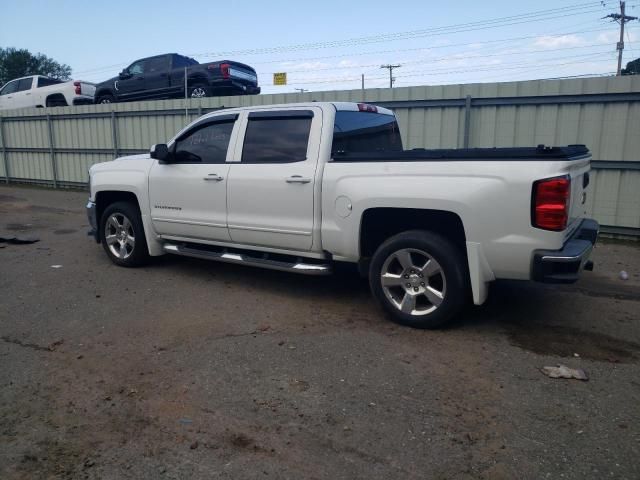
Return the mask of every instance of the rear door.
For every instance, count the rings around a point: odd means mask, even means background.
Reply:
[[[230,241],[227,225],[227,187],[230,164],[225,162],[234,155],[231,147],[235,142],[230,141],[237,135],[236,121],[237,115],[230,114],[213,117],[195,125],[180,136],[175,143],[176,163],[166,164],[154,163],[149,176],[149,191],[151,215],[155,231],[161,235],[186,239],[217,241]]]
[[[164,55],[161,56],[150,58],[145,61],[145,96],[152,98],[161,98],[167,95],[169,87],[169,79],[170,63],[171,55]]]
[[[28,78],[19,79],[17,90],[13,95],[13,103],[16,108],[24,108],[31,107],[36,105],[35,101],[31,99],[32,95],[32,91],[31,90],[34,78],[29,76]]]
[[[249,112],[243,123],[244,136],[239,137],[237,149],[241,149],[240,162],[232,164],[229,174],[228,197],[228,222],[231,239],[237,243],[303,251],[311,249],[314,223],[314,194],[322,120],[322,110],[316,107],[301,109],[293,107],[285,109]]]

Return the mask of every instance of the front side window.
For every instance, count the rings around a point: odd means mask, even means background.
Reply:
[[[297,162],[306,160],[310,129],[312,119],[309,115],[305,117],[281,117],[249,118],[248,124],[245,136],[242,157],[242,163],[286,163]]]
[[[179,163],[205,163],[209,164],[224,163],[226,160],[227,151],[234,123],[234,121],[227,121],[208,124],[186,133],[186,135],[176,141],[175,150],[175,160]]]
[[[388,115],[377,113],[353,111],[337,111],[335,119],[332,150],[332,154],[336,155],[354,153],[364,153],[398,151],[403,151],[402,142],[396,119],[393,115]]]
[[[17,80],[7,83],[0,91],[0,95],[7,95],[16,92],[18,87],[18,80]]]
[[[144,73],[144,64],[142,60],[131,65],[128,70],[131,75],[140,75]]]

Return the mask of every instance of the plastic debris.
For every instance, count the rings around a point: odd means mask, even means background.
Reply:
[[[628,273],[626,271],[622,270],[619,274],[619,278],[622,280],[628,280]]]
[[[568,367],[564,365],[559,365],[555,367],[551,366],[546,366],[541,369],[542,373],[546,375],[551,378],[556,378],[575,379],[585,381],[589,380],[587,373],[582,369],[575,369]]]
[[[51,265],[51,268],[57,269],[62,268],[62,265],[57,264],[55,265]]]
[[[38,242],[41,240],[37,237],[31,236],[26,236],[22,235],[18,236],[11,234],[0,233],[0,242],[4,242],[12,244],[29,244]]]

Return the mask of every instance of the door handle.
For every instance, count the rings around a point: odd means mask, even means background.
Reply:
[[[208,181],[222,181],[223,179],[223,177],[216,174],[210,174],[206,177],[203,177],[203,180]]]
[[[311,179],[307,177],[303,177],[299,175],[294,175],[287,178],[286,177],[286,182],[289,183],[299,183],[303,184],[310,183]]]

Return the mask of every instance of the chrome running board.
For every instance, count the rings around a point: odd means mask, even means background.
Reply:
[[[277,260],[269,257],[279,256],[277,255],[264,254],[261,252],[255,253],[261,257],[253,256],[248,253],[244,253],[230,252],[225,250],[217,251],[208,249],[204,247],[195,247],[187,245],[172,244],[168,243],[163,246],[163,250],[167,253],[214,261],[252,266],[257,267],[275,270],[292,272],[309,275],[329,275],[332,271],[330,264],[303,263],[300,258],[293,261]]]

